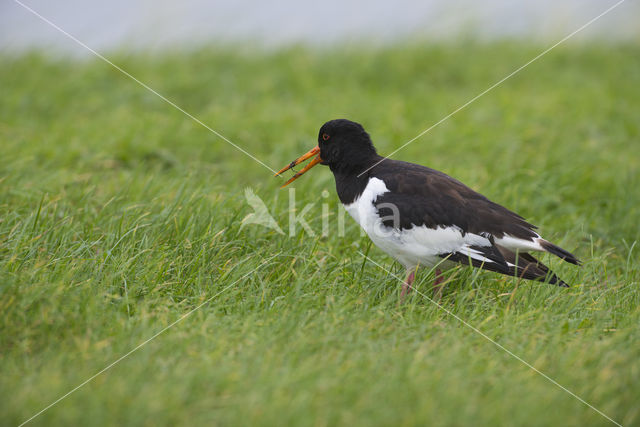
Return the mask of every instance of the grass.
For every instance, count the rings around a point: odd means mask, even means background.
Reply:
[[[315,201],[305,217],[316,235],[311,237],[300,228],[292,238],[257,225],[241,225],[251,211],[242,193],[248,186],[261,197],[282,228],[288,230],[289,200],[270,172],[100,60],[67,61],[36,53],[1,58],[0,83],[0,424],[16,426],[205,301],[210,302],[33,420],[31,425],[506,425],[608,425],[607,420],[417,294],[398,307],[399,282],[357,253],[362,250],[395,274],[402,269],[367,241],[351,218],[346,218],[346,237],[336,234],[339,207],[330,171],[319,167],[296,182],[296,211]],[[442,305],[622,424],[640,425],[640,272],[639,249],[640,45],[571,45],[557,48],[394,156],[447,172],[539,225],[544,236],[573,252],[585,262],[582,269],[544,257],[572,287],[568,290],[465,269],[452,270]],[[484,44],[462,43],[331,50],[295,48],[259,53],[247,49],[207,48],[188,53],[110,55],[116,63],[275,169],[314,146],[319,126],[328,119],[345,117],[364,123],[382,154],[393,150],[537,54],[544,47],[517,42]],[[324,203],[328,204],[330,235],[320,236]],[[432,276],[425,270],[418,275],[420,289],[427,293]]]

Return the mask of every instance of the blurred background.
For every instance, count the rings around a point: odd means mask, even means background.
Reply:
[[[512,1],[230,1],[18,0],[118,65],[121,73],[13,0],[0,1],[0,425],[19,425],[62,396],[66,398],[37,417],[32,425],[90,426],[297,425],[604,425],[601,415],[539,376],[418,295],[398,307],[399,288],[385,271],[363,261],[358,249],[398,275],[405,272],[361,234],[358,224],[346,217],[346,236],[339,235],[340,204],[329,168],[317,168],[295,183],[295,203],[272,173],[313,146],[323,121],[343,117],[363,123],[381,154],[388,155],[426,129],[431,130],[392,156],[444,171],[537,224],[546,237],[585,260],[582,268],[544,259],[572,287],[567,291],[483,272],[453,269],[442,304],[454,313],[623,425],[640,425],[640,345],[640,292],[639,223],[640,189],[640,0],[627,0],[561,45],[540,54],[614,5],[618,0]],[[245,197],[247,187],[261,200],[283,230],[288,231],[293,212],[305,218],[315,237],[299,228],[295,239],[242,220],[254,212]],[[194,314],[150,343],[148,339],[198,307]],[[431,275],[426,269],[418,272],[421,289],[430,291]],[[214,129],[255,158],[227,143],[209,129]],[[132,355],[104,373],[123,353]],[[320,238],[327,217],[330,234]]]
[[[509,2],[497,0],[479,2],[468,0],[443,1],[431,0],[424,1],[402,0],[391,2],[381,0],[344,2],[337,0],[317,2],[288,0],[275,2],[237,1],[160,1],[142,0],[134,2],[115,0],[109,2],[72,0],[68,1],[24,0],[26,4],[95,49],[131,48],[160,49],[189,46],[216,41],[250,41],[268,46],[278,46],[295,43],[319,44],[352,42],[389,43],[406,37],[431,39],[467,37],[492,39],[506,37],[542,41],[558,39],[576,29],[616,2],[599,0],[569,0],[561,2],[550,0]],[[0,50],[19,50],[35,47],[51,47],[79,55],[90,54],[13,1],[0,2]],[[597,21],[574,39],[609,39],[618,41],[637,39],[640,33],[638,22],[640,3],[628,0],[617,12]]]

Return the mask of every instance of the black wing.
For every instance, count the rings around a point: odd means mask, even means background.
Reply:
[[[508,234],[514,237],[530,240],[539,236],[535,232],[536,227],[517,214],[477,193],[462,183],[441,172],[422,166],[410,163],[386,159],[370,171],[370,176],[383,179],[389,191],[377,198],[375,204],[379,209],[381,216],[387,217],[394,214],[388,204],[394,204],[399,212],[399,228],[408,229],[415,225],[425,225],[430,228],[453,226],[459,227],[463,232],[484,235],[490,234],[498,238]]]

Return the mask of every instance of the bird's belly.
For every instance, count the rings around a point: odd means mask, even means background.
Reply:
[[[379,195],[387,191],[385,183],[376,178],[372,178],[360,197],[353,202],[344,206],[346,210],[364,230],[375,245],[409,269],[420,265],[432,267],[442,262],[440,254],[449,250],[450,241],[443,242],[439,240],[440,232],[422,227],[414,227],[410,229],[401,229],[385,226],[383,221],[373,203]],[[458,230],[452,231],[460,235]],[[437,233],[434,237],[429,233]]]
[[[413,230],[401,230],[385,227],[381,222],[379,226],[375,226],[369,229],[365,228],[365,231],[372,241],[382,250],[402,264],[408,269],[412,269],[419,265],[432,267],[443,261],[436,249],[427,245],[421,243],[417,243],[411,236]]]

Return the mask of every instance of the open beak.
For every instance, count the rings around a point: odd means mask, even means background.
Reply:
[[[294,175],[285,183],[280,187],[282,188],[286,186],[298,178],[309,170],[317,164],[322,161],[319,154],[320,150],[319,147],[315,147],[309,151],[286,166],[274,175],[279,176],[284,172],[290,169],[304,161],[316,155],[306,166]]]

